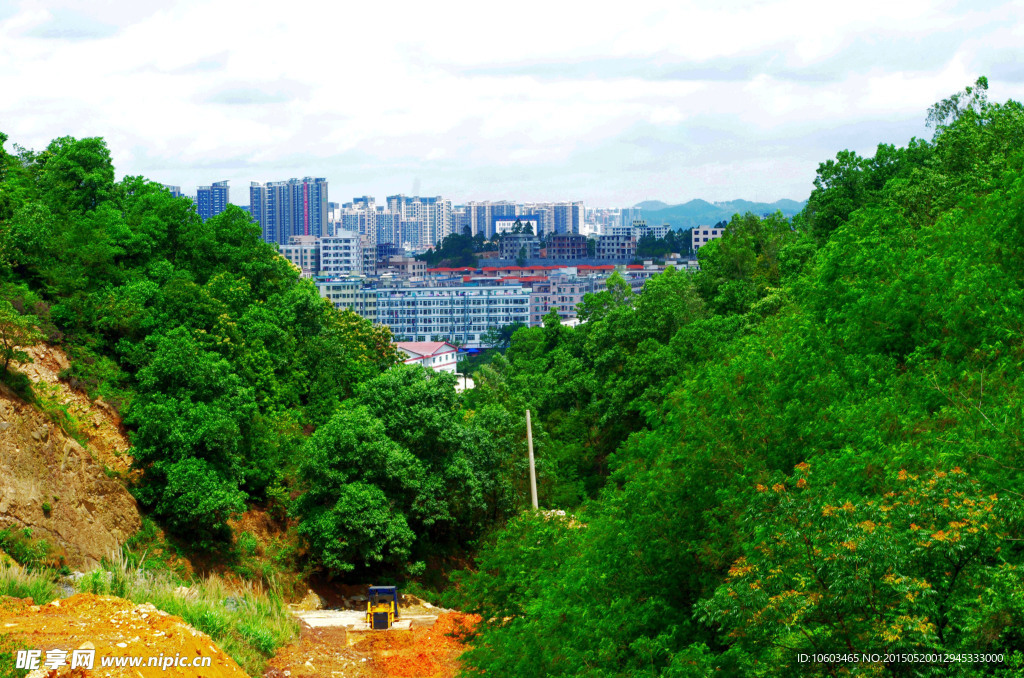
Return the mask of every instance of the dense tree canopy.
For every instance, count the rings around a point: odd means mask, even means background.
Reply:
[[[380,573],[381,569],[420,572],[427,556],[445,554],[476,539],[483,529],[518,509],[520,493],[513,479],[513,469],[521,468],[524,433],[522,423],[500,407],[491,406],[475,411],[460,411],[452,374],[430,372],[419,366],[398,366],[370,381],[306,442],[300,473],[309,489],[294,506],[300,532],[309,539],[315,558],[327,569],[338,572],[357,570]]]

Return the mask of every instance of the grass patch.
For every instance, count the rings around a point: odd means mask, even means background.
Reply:
[[[45,382],[39,382],[34,385],[38,406],[48,417],[68,435],[84,447],[88,445],[88,438],[83,431],[80,420],[71,413],[68,404],[60,401],[61,391],[59,385],[52,385]]]
[[[0,531],[0,549],[20,565],[33,569],[45,569],[51,565],[53,560],[50,555],[52,549],[48,542],[34,537],[31,528],[17,529],[12,525]]]
[[[17,651],[23,649],[28,649],[8,635],[0,633],[0,678],[21,678],[27,675],[27,671],[15,668]]]
[[[55,581],[56,575],[54,571],[46,569],[30,569],[11,561],[2,561],[0,565],[0,596],[8,596],[18,598],[31,598],[34,604],[40,605],[48,603],[57,597],[58,589]]]
[[[230,583],[219,577],[214,576],[186,583],[167,570],[149,570],[123,556],[117,556],[101,568],[86,575],[79,583],[79,591],[126,598],[137,604],[149,603],[170,614],[178,616],[195,628],[207,634],[250,675],[261,675],[268,659],[280,648],[297,636],[298,626],[288,611],[283,599],[278,593],[253,582]]]
[[[26,402],[32,404],[37,403],[37,398],[33,388],[33,384],[27,375],[16,370],[10,368],[5,372],[0,365],[0,382],[5,384],[20,398]]]
[[[310,573],[302,567],[299,551],[299,546],[293,535],[273,537],[263,541],[248,531],[237,532],[230,551],[225,554],[225,561],[233,573],[260,586],[280,593],[285,596],[300,597],[305,593],[304,579]]]

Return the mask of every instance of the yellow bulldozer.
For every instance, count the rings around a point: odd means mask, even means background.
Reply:
[[[366,620],[370,629],[377,630],[388,630],[399,617],[399,594],[396,586],[370,586],[368,590]]]

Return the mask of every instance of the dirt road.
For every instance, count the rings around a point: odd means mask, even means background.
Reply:
[[[396,628],[386,631],[365,631],[364,613],[346,610],[299,613],[315,625],[303,621],[299,641],[279,651],[264,674],[265,678],[318,678],[328,676],[335,678],[453,678],[459,670],[459,657],[466,647],[460,640],[480,621],[476,616],[447,611],[435,615],[410,615],[405,618],[412,626],[406,630]]]

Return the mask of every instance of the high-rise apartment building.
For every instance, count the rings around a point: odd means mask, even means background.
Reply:
[[[317,178],[305,177],[301,180],[292,179],[288,182],[291,193],[294,235],[311,235],[319,237],[327,234],[327,224],[328,184],[325,178]]]
[[[563,203],[555,203],[551,205],[553,213],[553,233],[563,233],[576,234],[580,233],[582,225],[584,221],[584,213],[585,211],[583,202],[565,202]]]
[[[323,178],[306,178],[264,183],[252,182],[250,186],[250,208],[253,219],[261,225],[263,240],[287,245],[291,236],[301,235],[320,237],[328,234],[328,182]]]
[[[618,226],[630,226],[634,221],[642,219],[642,210],[638,208],[633,207],[631,208],[622,208],[620,212],[619,222]]]
[[[172,197],[182,197],[183,195],[180,186],[172,185],[162,184],[163,187],[171,193]]]
[[[197,187],[197,196],[196,200],[199,216],[204,221],[223,212],[229,203],[229,190],[228,181],[216,182],[209,186],[201,186]]]
[[[452,232],[461,235],[465,234],[466,229],[471,229],[470,217],[466,207],[464,206],[460,206],[452,209]]]

